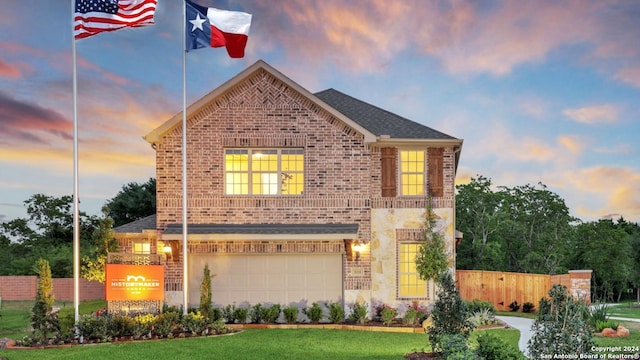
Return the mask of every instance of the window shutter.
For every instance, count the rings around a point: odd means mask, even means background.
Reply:
[[[429,195],[436,197],[443,197],[443,177],[443,158],[444,148],[428,148],[428,179]]]
[[[397,174],[396,172],[397,152],[395,148],[388,147],[386,148],[381,148],[381,177],[382,197],[395,197],[397,194]]]

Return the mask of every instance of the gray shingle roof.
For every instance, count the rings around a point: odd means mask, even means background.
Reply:
[[[358,230],[358,224],[189,224],[187,228],[189,234],[301,234],[356,234]],[[168,224],[164,234],[182,234],[182,224]]]
[[[112,230],[117,233],[139,233],[145,230],[156,230],[156,216],[155,214],[131,222],[117,227]]]
[[[314,94],[315,96],[372,133],[377,136],[388,135],[392,138],[401,139],[431,139],[454,140],[456,138],[385,110],[340,92],[334,89],[328,89]]]

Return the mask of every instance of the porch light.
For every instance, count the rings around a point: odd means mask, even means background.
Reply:
[[[355,253],[355,258],[356,262],[358,262],[360,258],[361,254],[361,252],[365,250],[366,247],[367,246],[359,241],[351,243],[352,249]]]
[[[163,249],[163,251],[167,259],[171,259],[172,257],[172,247],[167,243],[165,243]]]

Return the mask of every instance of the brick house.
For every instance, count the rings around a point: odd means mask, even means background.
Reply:
[[[214,275],[212,283],[214,305],[257,303],[308,306],[315,301],[343,301],[346,306],[358,301],[373,305],[384,303],[403,308],[415,301],[428,305],[434,301],[434,284],[421,281],[415,272],[415,252],[422,237],[428,196],[447,242],[453,269],[455,256],[455,208],[454,181],[463,141],[331,89],[312,94],[263,61],[259,61],[188,107],[187,131],[188,207],[188,297],[190,305],[197,306],[203,267],[207,263]],[[157,215],[115,228],[123,252],[161,254],[166,246],[165,302],[181,305],[183,297],[182,208],[182,116],[181,112],[144,137],[156,150]]]

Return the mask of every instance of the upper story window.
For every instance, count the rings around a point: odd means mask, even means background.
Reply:
[[[304,155],[302,149],[225,149],[225,194],[230,195],[302,195],[304,188]]]
[[[425,185],[425,151],[416,151],[412,150],[410,151],[400,151],[400,184],[401,182],[400,191],[401,191],[400,195],[406,196],[415,195],[424,195]]]
[[[394,148],[383,148],[381,152],[382,160],[382,196],[424,196],[427,194],[434,197],[441,197],[444,193],[444,177],[443,173],[444,165],[444,148],[429,148],[426,150],[399,150],[396,159],[396,153]],[[399,190],[396,191],[396,177],[394,176],[396,160],[398,160],[398,174]]]

